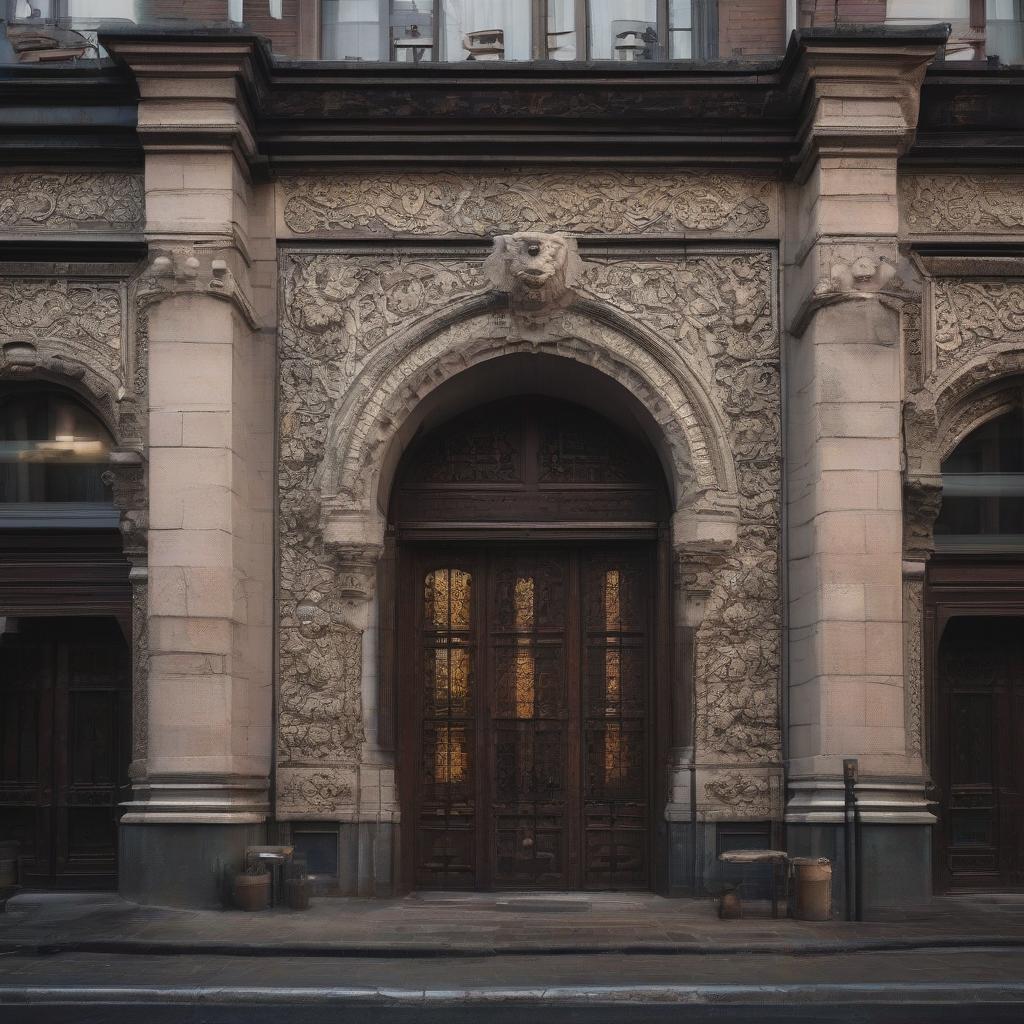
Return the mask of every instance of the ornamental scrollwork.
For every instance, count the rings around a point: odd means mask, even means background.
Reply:
[[[144,219],[143,183],[141,175],[116,173],[33,173],[0,174],[0,225],[14,229],[61,229],[108,228],[118,230],[139,229]]]
[[[363,235],[417,234],[486,236],[528,230],[537,232],[679,234],[716,231],[746,233],[763,230],[772,220],[775,184],[764,178],[722,174],[676,172],[672,174],[601,172],[578,174],[547,172],[505,176],[470,172],[459,174],[410,174],[392,177],[353,175],[285,178],[283,212],[285,225],[297,235],[324,233]]]
[[[716,772],[704,781],[703,789],[702,816],[705,820],[740,818],[747,819],[766,819],[777,818],[781,812],[781,787],[777,778],[773,776],[754,775],[739,771],[728,770]]]
[[[1024,344],[1024,281],[1016,279],[975,280],[961,279],[944,279],[936,282],[934,288],[934,341],[937,372],[944,373],[967,361],[989,345],[1008,342]]]
[[[731,514],[739,519],[737,539],[705,575],[707,614],[697,634],[697,740],[701,758],[725,765],[778,761],[780,742],[778,713],[781,654],[779,576],[781,460],[779,345],[773,259],[766,251],[640,259],[588,258],[578,286],[580,302],[550,319],[549,333],[536,341],[614,375],[647,401],[642,382],[659,366],[659,390],[649,396],[653,415],[668,422],[685,399],[674,373],[696,375],[709,402],[718,408],[725,435],[713,442],[731,452],[738,495],[732,495]],[[339,595],[339,552],[323,543],[321,496],[327,458],[347,459],[334,436],[328,453],[327,429],[334,410],[369,404],[375,415],[366,419],[354,412],[342,438],[359,470],[341,478],[367,480],[372,470],[363,460],[385,442],[388,425],[400,422],[430,383],[458,373],[481,352],[504,352],[510,343],[499,312],[481,312],[403,350],[413,326],[456,300],[488,293],[480,261],[456,256],[392,256],[294,251],[282,254],[280,357],[280,576],[282,649],[281,756],[296,763],[336,756],[339,745],[346,743],[344,761],[356,758],[362,727],[343,738],[332,735],[338,721],[355,722],[361,703],[356,654],[349,652],[350,675],[338,668],[347,601],[364,599],[372,587],[369,563],[349,551],[345,557],[353,564],[351,595]],[[715,469],[709,445],[688,447],[684,491],[695,490],[693,508],[714,491]],[[332,689],[329,710],[307,683],[309,658],[334,663],[334,679],[346,678],[347,698]],[[599,306],[637,323],[660,339],[658,355],[583,310]],[[297,608],[323,629],[314,639],[299,632]],[[719,429],[706,414],[685,416],[708,436]],[[338,490],[339,509],[356,508],[354,492]],[[687,552],[677,552],[678,565],[687,572]],[[323,602],[332,589],[337,606],[330,610]]]
[[[908,175],[901,180],[900,199],[903,219],[912,234],[952,232],[1001,233],[1014,229],[1024,229],[1024,176],[944,174],[940,175]]]
[[[353,769],[327,766],[316,768],[283,767],[278,769],[277,788],[277,812],[282,815],[297,814],[312,816],[336,814],[340,809],[352,806],[355,802],[356,774]]]

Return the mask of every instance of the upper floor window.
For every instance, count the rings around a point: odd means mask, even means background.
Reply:
[[[940,514],[935,525],[936,546],[940,550],[989,550],[1024,547],[1024,403],[997,417],[972,432],[942,464],[943,499]]]
[[[0,391],[0,504],[29,503],[112,503],[111,491],[101,477],[109,462],[112,438],[98,418],[70,395],[52,390],[26,390],[22,387]]]
[[[785,43],[786,0],[761,0],[758,19],[739,19],[731,9],[712,0],[322,0],[322,54],[325,59],[404,62],[443,61],[607,60],[629,62],[733,56],[767,56],[782,53]]]

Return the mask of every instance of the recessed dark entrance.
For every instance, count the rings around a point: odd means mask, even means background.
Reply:
[[[116,620],[109,618],[6,618],[0,641],[0,837],[18,841],[21,885],[72,888],[111,888],[116,885],[117,829],[120,802],[127,798],[131,677],[127,643]]]
[[[948,623],[940,643],[937,668],[938,723],[936,773],[943,800],[938,834],[940,891],[1024,889],[1024,632],[1024,619],[1009,617],[962,617]]]
[[[399,736],[406,884],[411,888],[628,889],[651,887],[651,829],[659,695],[656,649],[663,628],[655,611],[660,599],[667,497],[658,463],[644,442],[585,408],[533,397],[490,404],[441,426],[413,447],[400,469],[392,510],[400,548],[399,668],[402,693]]]

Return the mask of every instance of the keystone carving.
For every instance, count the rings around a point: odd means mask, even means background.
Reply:
[[[489,281],[498,291],[508,293],[511,311],[529,317],[535,317],[571,304],[574,297],[573,289],[582,272],[582,263],[578,255],[575,239],[564,235],[518,232],[495,237],[493,251],[482,267]]]

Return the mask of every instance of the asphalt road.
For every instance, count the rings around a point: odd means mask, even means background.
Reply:
[[[402,960],[310,957],[150,956],[80,954],[0,957],[0,1020],[5,1024],[64,1022],[92,1024],[185,1022],[189,1024],[343,1022],[347,1024],[406,1022],[556,1022],[560,1024],[659,1021],[734,1022],[863,1022],[873,1024],[927,1024],[932,1021],[995,1024],[1024,1022],[1024,951],[1017,949],[947,950],[848,954],[841,956],[580,956]]]

